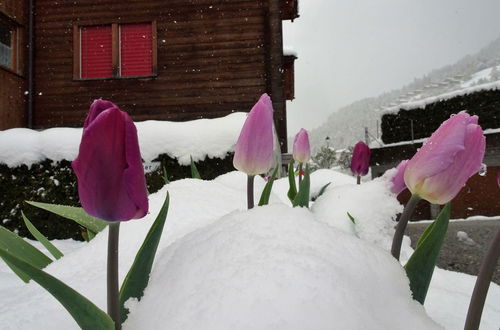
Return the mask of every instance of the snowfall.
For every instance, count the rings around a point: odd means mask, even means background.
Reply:
[[[310,208],[292,208],[286,196],[288,185],[287,178],[275,181],[269,205],[246,211],[246,175],[235,171],[222,175],[213,180],[185,179],[172,182],[150,196],[150,213],[144,218],[123,223],[120,228],[120,281],[125,275],[169,191],[170,207],[148,286],[141,300],[129,300],[126,305],[131,310],[123,329],[190,329],[194,330],[249,329],[303,329],[462,329],[476,277],[436,268],[424,307],[412,299],[408,281],[403,268],[389,253],[396,216],[403,208],[391,192],[387,176],[372,180],[367,179],[357,186],[353,177],[334,170],[319,170],[311,173],[311,196],[317,195],[323,185],[331,182],[324,194],[317,198]],[[78,329],[77,324],[57,301],[34,281],[27,284],[18,279],[4,263],[0,261],[0,329]],[[64,256],[44,269],[81,293],[106,311],[106,270],[107,228],[88,243],[69,240],[56,240],[52,243],[64,252]],[[185,142],[191,149],[183,153],[180,148],[160,151],[160,140],[164,148],[168,139],[158,123],[138,123],[139,136],[145,159],[153,158],[155,153],[168,152],[187,159],[194,154],[197,159],[225,155],[233,146],[244,118],[241,114],[234,114],[218,121],[203,121],[202,130],[194,123],[171,128],[188,137],[193,128],[203,135],[211,127],[233,127],[220,136],[210,139],[210,132],[198,149],[192,147],[195,143],[187,138]],[[76,155],[80,131],[58,129],[57,134],[21,130],[0,132],[0,146],[16,147],[21,135],[32,139],[29,148],[17,149],[18,163],[34,162],[52,152],[52,158],[70,159]],[[500,323],[500,286],[491,283],[480,329],[498,330]],[[405,236],[401,260],[403,265],[412,253],[409,238]],[[257,201],[265,184],[264,180],[257,176],[255,197]],[[354,224],[348,219],[347,211],[356,219]],[[156,130],[159,136],[146,143]],[[54,142],[62,147],[54,149]]]

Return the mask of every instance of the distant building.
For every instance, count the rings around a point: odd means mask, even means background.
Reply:
[[[486,141],[486,152],[484,162],[487,166],[487,174],[472,176],[459,194],[452,202],[452,218],[463,218],[477,215],[488,216],[500,215],[500,205],[498,198],[500,191],[495,177],[500,169],[500,81],[475,87],[452,92],[417,102],[393,113],[388,113],[382,116],[381,122],[383,147],[375,147],[372,151],[372,175],[376,177],[381,175],[388,169],[394,167],[402,160],[411,158],[422,144],[423,140],[428,137],[438,128],[441,123],[455,113],[465,110],[470,114],[479,116],[479,123],[485,131]],[[438,209],[429,207],[429,203],[422,201],[419,205],[418,211],[415,217],[421,219],[430,219]],[[410,195],[407,191],[399,196],[400,201],[406,202]]]
[[[118,104],[136,120],[170,120],[179,121],[223,116],[236,111],[248,111],[262,93],[267,92],[273,100],[277,130],[282,144],[282,150],[286,151],[286,100],[294,97],[294,56],[284,56],[282,41],[282,20],[292,20],[298,17],[297,0],[248,0],[238,1],[216,0],[127,1],[115,0],[105,1],[5,0],[0,3],[0,129],[19,127],[44,128],[58,126],[81,126],[91,101],[97,98],[109,99]]]

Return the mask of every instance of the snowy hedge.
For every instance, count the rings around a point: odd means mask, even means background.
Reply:
[[[19,128],[0,131],[0,223],[9,229],[17,231],[22,236],[30,236],[21,219],[21,209],[42,232],[51,239],[70,238],[81,239],[80,227],[23,203],[25,200],[72,205],[79,205],[75,176],[69,163],[76,157],[81,136],[81,128],[53,128],[41,131]],[[190,177],[190,157],[194,160],[203,179],[212,179],[223,173],[233,170],[231,153],[246,115],[242,113],[234,113],[225,117],[214,119],[203,119],[185,122],[149,121],[136,123],[142,156],[146,170],[148,189],[150,193],[158,191],[164,185],[163,168],[167,170],[169,181]]]
[[[386,144],[412,140],[412,125],[413,127],[413,139],[427,138],[437,129],[442,122],[450,117],[450,115],[466,110],[470,115],[478,115],[480,119],[480,124],[483,129],[490,129],[500,127],[500,117],[497,110],[500,106],[500,90],[482,90],[474,93],[462,95],[455,95],[451,98],[447,99],[432,98],[428,104],[424,103],[415,103],[408,107],[402,106],[400,110],[396,113],[388,113],[382,116],[381,129],[382,127],[382,140]]]
[[[54,215],[24,203],[23,201],[34,201],[79,206],[76,180],[69,161],[65,160],[54,162],[46,160],[29,167],[25,165],[10,167],[0,163],[0,219],[2,219],[2,225],[11,230],[17,231],[22,236],[31,237],[21,218],[21,211],[50,239],[57,239],[72,238],[78,240],[82,239],[80,228],[76,223],[62,219]],[[191,177],[190,167],[178,164],[177,160],[165,155],[160,155],[156,164],[157,168],[146,174],[149,193],[153,193],[157,191],[164,185],[163,168],[167,169],[168,177],[170,181]],[[203,179],[213,179],[219,175],[233,170],[231,155],[223,158],[208,158],[195,164]]]

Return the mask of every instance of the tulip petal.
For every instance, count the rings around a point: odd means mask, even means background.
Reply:
[[[89,124],[94,121],[99,114],[104,111],[111,108],[118,108],[116,105],[109,101],[100,99],[97,99],[91,104],[89,112],[86,119],[84,123],[84,128],[88,127]]]
[[[309,139],[308,132],[302,128],[296,135],[294,139],[293,150],[293,156],[294,160],[300,163],[305,163],[309,161],[311,155]]]
[[[97,114],[92,121],[88,121],[83,133],[78,157],[72,164],[78,179],[78,190],[82,206],[87,213],[98,218],[109,221],[123,221],[135,218],[147,212],[147,205],[145,208],[144,197],[147,201],[147,194],[144,194],[145,184],[137,139],[129,136],[137,133],[129,127],[134,124],[127,120],[128,116],[115,107],[99,112],[100,108],[91,114]],[[137,197],[142,193],[143,197]]]
[[[392,184],[391,191],[393,193],[397,195],[407,188],[405,183],[404,180],[404,175],[408,161],[409,160],[403,160],[397,165],[395,174],[390,180]]]
[[[445,204],[455,197],[465,184],[469,178],[480,170],[485,151],[485,138],[482,130],[480,126],[475,124],[471,124],[464,130],[466,135],[465,140],[464,149],[457,152],[450,165],[446,170],[425,179],[419,190],[421,195],[430,202],[436,204]]]
[[[359,175],[363,176],[367,174],[369,169],[369,165],[371,156],[371,151],[369,147],[364,142],[360,141],[355,146],[353,152],[350,166],[351,170],[354,175]]]
[[[233,160],[233,164],[237,169],[250,175],[256,175],[265,173],[272,167],[273,159],[273,113],[271,100],[267,94],[263,94],[259,100],[254,106],[250,112],[244,124],[235,147],[235,152]]]
[[[478,116],[471,116],[464,112],[462,112],[452,117],[444,122],[432,135],[409,162],[405,174],[405,182],[409,189],[413,192],[419,188],[415,187],[426,178],[437,174],[447,169],[454,161],[455,155],[460,151],[465,149],[465,145],[466,128],[468,124],[477,124]]]
[[[144,217],[148,211],[148,193],[142,164],[136,127],[131,119],[128,115],[124,114],[126,118],[125,127],[125,143],[126,145],[125,150],[128,167],[124,170],[123,180],[127,188],[130,199],[135,205],[137,210],[135,215],[131,218],[136,219]]]

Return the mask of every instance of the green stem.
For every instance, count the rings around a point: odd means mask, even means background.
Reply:
[[[115,323],[115,330],[120,330],[121,328],[119,298],[118,268],[118,254],[119,232],[119,228],[120,222],[110,223],[108,227],[108,248],[107,271],[107,304],[108,314]]]
[[[500,256],[500,229],[497,229],[496,233],[483,259],[471,298],[465,323],[464,330],[475,330],[479,328],[481,317],[490,283],[493,275],[495,271],[496,265]]]
[[[250,175],[248,175],[247,180],[247,203],[248,209],[250,209],[254,207],[254,176]]]
[[[357,175],[357,184],[360,185],[361,181],[361,176],[359,175]]]
[[[402,214],[396,227],[391,249],[391,254],[399,261],[401,248],[404,233],[408,222],[420,198],[418,195],[412,195],[410,199],[406,205]]]
[[[299,170],[299,188],[300,186],[300,185],[302,181],[302,171],[303,167],[302,163],[299,163],[298,172]]]

